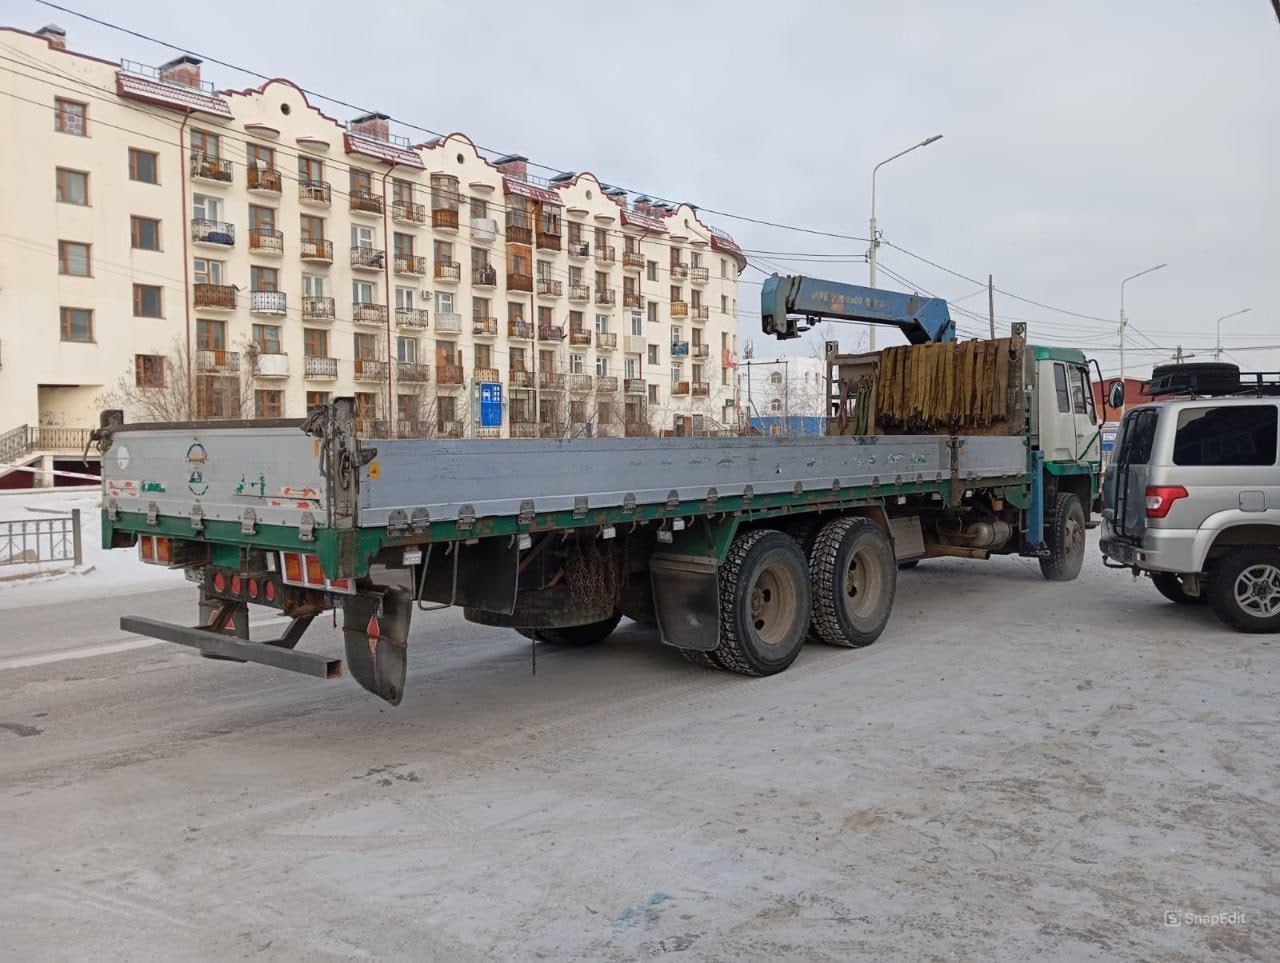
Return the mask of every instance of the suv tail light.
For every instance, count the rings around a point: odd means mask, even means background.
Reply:
[[[1183,486],[1177,485],[1170,486],[1164,485],[1148,485],[1145,493],[1146,507],[1146,517],[1151,518],[1165,518],[1175,501],[1188,496],[1187,490]]]

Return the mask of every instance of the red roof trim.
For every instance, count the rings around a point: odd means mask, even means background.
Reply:
[[[219,97],[129,73],[119,69],[117,73],[117,95],[125,99],[136,100],[171,109],[199,112],[222,119],[231,119],[233,115],[228,104]]]
[[[419,169],[425,168],[416,151],[373,138],[348,132],[343,135],[345,152],[370,157],[384,163],[415,167]]]
[[[517,181],[504,177],[504,194],[510,195],[514,194],[526,197],[544,204],[563,206],[563,199],[554,191],[521,181]]]

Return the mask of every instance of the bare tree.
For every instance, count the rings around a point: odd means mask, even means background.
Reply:
[[[254,416],[254,380],[257,346],[248,342],[241,352],[219,350],[193,350],[181,339],[175,338],[166,355],[138,355],[112,388],[98,398],[98,406],[124,409],[128,418],[145,421],[172,422],[248,417]]]

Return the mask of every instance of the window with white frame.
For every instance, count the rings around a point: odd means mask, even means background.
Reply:
[[[638,378],[640,366],[638,357],[629,355],[624,359],[624,369],[625,377],[629,379]]]
[[[303,290],[304,296],[316,298],[325,296],[326,285],[324,276],[316,275],[304,274],[302,278],[303,282]]]
[[[395,305],[397,309],[410,310],[414,310],[415,294],[415,289],[401,286],[397,286],[395,290]]]
[[[224,270],[225,264],[221,261],[195,257],[193,267],[194,283],[219,285],[223,283]]]
[[[409,337],[399,336],[396,344],[397,360],[404,363],[416,363],[418,343],[416,339]]]
[[[223,203],[220,197],[195,193],[192,197],[192,218],[214,221],[222,221]]]
[[[352,297],[353,303],[362,304],[371,304],[375,302],[375,287],[372,282],[360,280],[355,280],[352,285]]]
[[[585,369],[585,355],[578,353],[570,353],[569,365],[570,372],[574,374],[582,374]]]
[[[609,325],[609,315],[606,313],[596,313],[595,320],[596,330],[603,333],[608,331]]]
[[[595,367],[596,375],[603,377],[608,376],[609,373],[608,356],[604,355],[599,355],[596,359]]]
[[[352,248],[371,249],[374,247],[374,233],[372,227],[365,225],[353,225],[351,227],[351,244]]]
[[[645,320],[643,314],[639,312],[632,312],[630,317],[631,319],[631,336],[640,337],[644,335],[644,326]]]
[[[435,294],[435,304],[437,315],[442,314],[450,314],[454,312],[454,297],[452,292],[444,291],[437,291]]]

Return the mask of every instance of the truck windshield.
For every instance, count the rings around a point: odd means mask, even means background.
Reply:
[[[1232,406],[1188,408],[1179,413],[1174,445],[1173,464],[1181,466],[1269,466],[1275,464],[1277,448],[1277,407],[1273,405]]]

